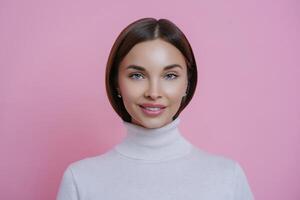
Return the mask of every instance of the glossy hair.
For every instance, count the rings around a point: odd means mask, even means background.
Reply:
[[[196,63],[192,49],[187,39],[183,33],[174,23],[167,19],[161,19],[157,20],[154,18],[143,18],[133,22],[123,29],[117,38],[111,49],[106,67],[106,78],[105,76],[106,91],[111,105],[118,115],[126,122],[131,122],[131,117],[124,106],[122,98],[117,98],[118,90],[117,92],[118,84],[118,73],[119,65],[128,52],[133,48],[133,46],[141,42],[157,39],[161,39],[175,46],[183,55],[185,59],[187,67],[188,83],[187,92],[186,90],[187,95],[183,97],[181,104],[177,112],[173,117],[174,121],[191,100],[196,89],[197,81],[197,68]]]

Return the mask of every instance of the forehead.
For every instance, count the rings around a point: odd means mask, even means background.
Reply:
[[[169,43],[163,40],[159,39],[154,39],[156,40],[147,41],[136,44],[128,53],[124,58],[120,64],[120,68],[124,68],[129,65],[134,65],[141,66],[149,70],[162,69],[166,66],[174,64],[178,64],[185,68],[186,66],[184,57],[180,51],[176,47]]]

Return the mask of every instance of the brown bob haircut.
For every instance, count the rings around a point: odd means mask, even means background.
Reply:
[[[135,44],[156,39],[161,39],[175,46],[183,55],[186,60],[188,80],[187,95],[183,97],[181,104],[177,112],[172,119],[176,119],[178,116],[191,100],[196,89],[197,81],[197,68],[196,63],[192,49],[186,37],[183,33],[174,23],[167,19],[161,19],[157,20],[154,18],[143,18],[133,22],[123,29],[117,38],[111,49],[106,67],[106,76],[105,78],[106,90],[110,103],[118,115],[125,121],[131,123],[131,117],[124,106],[122,98],[117,97],[118,79],[117,81],[119,65],[122,60],[133,47]]]

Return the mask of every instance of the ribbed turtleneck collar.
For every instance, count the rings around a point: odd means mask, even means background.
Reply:
[[[138,125],[123,121],[123,125],[125,126],[127,132],[126,136],[122,142],[115,146],[115,150],[121,154],[127,157],[134,159],[148,161],[161,161],[168,160],[181,157],[187,154],[191,149],[191,145],[181,134],[178,126],[181,120],[177,117],[176,119],[169,123],[159,128],[155,128],[149,129]]]

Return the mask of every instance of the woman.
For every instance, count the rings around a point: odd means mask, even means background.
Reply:
[[[197,82],[197,71],[196,64],[192,49],[187,39],[178,27],[173,23],[166,19],[143,18],[130,24],[120,33],[111,50],[107,64],[106,73],[106,89],[109,100],[116,113],[120,116],[127,131],[125,139],[111,150],[101,155],[84,159],[73,163],[67,168],[64,174],[56,200],[118,200],[122,199],[131,200],[172,200],[176,199],[185,200],[197,200],[201,199],[210,200],[251,200],[253,196],[242,168],[236,161],[218,155],[214,155],[197,148],[184,138],[178,127],[180,120],[179,115],[191,100],[195,91]]]

